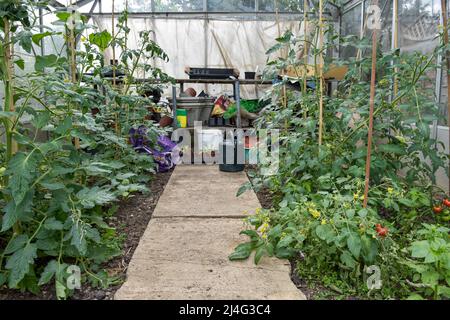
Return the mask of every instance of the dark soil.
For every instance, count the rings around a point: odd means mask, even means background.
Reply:
[[[133,254],[150,220],[155,207],[173,171],[156,174],[154,178],[149,185],[150,193],[146,194],[137,194],[121,202],[118,211],[109,222],[112,227],[116,228],[118,235],[124,235],[124,240],[122,249],[123,255],[116,257],[103,266],[110,276],[114,276],[118,278],[117,284],[106,289],[98,288],[94,288],[86,284],[82,285],[82,289],[75,291],[71,298],[74,300],[112,300],[116,291],[120,288],[126,277],[127,268]],[[16,290],[6,289],[0,289],[0,300],[52,300],[56,299],[54,286],[48,285],[41,288],[41,292],[37,295],[28,292],[22,293]]]
[[[294,259],[290,259],[291,270],[290,277],[295,286],[305,295],[307,300],[315,300],[318,295],[322,293],[327,292],[326,288],[319,286],[314,286],[310,284],[305,280],[299,277],[297,273],[298,272],[295,272],[296,267],[296,263]]]
[[[272,208],[273,204],[273,195],[268,188],[263,187],[261,190],[255,192],[259,201],[263,209],[268,209]],[[257,170],[255,169],[257,168],[253,165],[246,165],[245,170],[247,174],[247,176],[249,171]],[[251,178],[248,176],[248,177],[251,182]]]

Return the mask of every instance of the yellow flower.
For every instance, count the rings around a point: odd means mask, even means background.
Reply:
[[[394,190],[392,187],[388,187],[390,188],[387,188],[387,192],[390,194],[391,194],[395,191]]]
[[[267,234],[265,233],[263,234],[262,234],[261,238],[262,236],[262,239],[266,240],[267,238]]]
[[[268,223],[264,223],[261,227],[260,231],[264,234],[267,230],[269,226]]]
[[[322,219],[321,221],[321,225],[323,225],[327,224],[327,220],[326,219]]]
[[[321,216],[320,212],[316,209],[308,208],[308,210],[313,217],[317,219]]]

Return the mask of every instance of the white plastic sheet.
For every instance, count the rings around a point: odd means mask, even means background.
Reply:
[[[155,32],[154,39],[165,51],[169,55],[170,61],[166,63],[157,60],[154,64],[174,78],[188,78],[184,71],[187,66],[198,67],[237,68],[240,72],[240,78],[244,78],[244,72],[249,71],[262,70],[266,63],[267,59],[266,51],[276,43],[275,39],[279,36],[277,23],[273,21],[260,21],[256,20],[240,21],[193,19],[129,18],[128,25],[131,30],[128,44],[130,48],[135,48],[139,40],[139,32],[143,30],[151,30]],[[232,85],[192,85],[198,92],[204,90],[215,96],[224,93],[232,93]],[[300,21],[280,21],[281,34],[290,29],[294,34],[300,35],[302,30]],[[243,98],[251,99],[260,96],[265,87],[242,86],[241,93]],[[101,30],[111,30],[111,19],[107,17],[95,17],[94,21]],[[111,49],[106,52],[107,62],[111,57]]]

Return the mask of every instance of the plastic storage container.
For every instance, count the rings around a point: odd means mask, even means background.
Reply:
[[[184,109],[177,109],[177,126],[180,128],[186,128],[187,124],[187,111]]]
[[[193,127],[195,121],[202,121],[203,125],[208,125],[210,114],[214,105],[215,98],[205,97],[177,97],[177,110],[180,109],[186,110],[187,114],[187,127]],[[173,108],[173,102],[170,97],[169,101],[172,108]]]

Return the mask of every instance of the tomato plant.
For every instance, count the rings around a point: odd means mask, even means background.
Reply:
[[[62,37],[68,41],[70,33],[66,25],[73,13],[59,12],[57,24],[66,26],[63,32],[47,31],[43,33],[32,23],[33,11],[38,5],[46,11],[45,3],[35,3],[32,8],[27,1],[16,0],[1,3],[0,75],[5,86],[5,103],[0,115],[6,137],[6,147],[1,143],[1,178],[0,286],[6,285],[12,289],[28,290],[37,293],[44,284],[53,283],[57,298],[67,298],[73,290],[67,286],[68,268],[76,266],[81,269],[83,281],[100,286],[107,286],[115,281],[101,267],[104,262],[121,253],[121,238],[109,224],[110,216],[107,212],[113,203],[136,192],[149,192],[145,185],[151,178],[155,168],[152,158],[136,152],[128,143],[128,131],[132,126],[147,125],[150,142],[164,132],[145,118],[149,100],[137,94],[132,84],[137,68],[144,68],[150,77],[158,78],[162,84],[170,78],[158,69],[154,69],[147,63],[150,58],[168,60],[167,55],[149,38],[148,33],[142,34],[141,49],[124,51],[120,66],[127,75],[127,90],[114,86],[105,75],[108,67],[104,63],[103,51],[113,43],[117,44],[126,30],[122,28],[126,18],[126,12],[119,18],[119,33],[114,38],[105,31],[92,33],[90,39],[82,39],[83,50],[72,52],[68,43],[64,45],[75,58],[75,64],[65,56],[64,47],[61,54],[35,55],[34,72],[16,74],[13,65],[23,69],[25,62],[11,55],[11,47],[18,46],[32,55],[45,37]],[[74,25],[73,36],[79,37],[90,28],[83,17]],[[29,119],[31,125],[23,124],[23,118]],[[118,131],[116,123],[122,124]]]
[[[436,57],[445,49],[440,45],[430,54],[408,53],[382,48],[377,54],[377,86],[375,95],[374,136],[368,206],[363,208],[363,200],[370,87],[371,58],[363,56],[359,59],[344,60],[328,56],[325,61],[325,70],[332,65],[348,65],[349,71],[330,97],[319,93],[320,79],[317,71],[311,79],[285,77],[270,90],[264,98],[272,102],[262,110],[262,116],[256,121],[258,128],[275,129],[280,131],[279,170],[274,176],[260,175],[262,164],[250,175],[252,182],[240,187],[239,194],[250,188],[257,191],[264,187],[270,190],[274,199],[273,208],[256,214],[248,219],[249,227],[245,232],[251,240],[237,247],[229,259],[245,259],[255,250],[255,263],[265,255],[291,259],[296,262],[297,270],[304,278],[319,280],[325,276],[335,281],[333,285],[345,283],[345,290],[351,290],[351,294],[361,296],[374,294],[378,298],[396,298],[407,297],[413,289],[406,281],[412,273],[401,261],[409,258],[409,253],[404,250],[417,240],[416,226],[424,221],[433,222],[439,229],[445,211],[443,207],[437,206],[431,211],[436,198],[442,198],[444,192],[436,186],[436,171],[440,168],[448,169],[448,160],[441,143],[430,135],[430,126],[439,116],[432,89],[424,84],[429,82],[427,75],[435,66]],[[265,72],[266,79],[272,79],[290,66],[305,66],[304,59],[299,58],[298,51],[305,40],[288,32],[277,39],[277,44],[268,51],[269,59]],[[342,44],[366,48],[366,42],[339,37],[330,26],[326,34],[327,44],[321,48],[311,42],[311,53],[317,60],[320,51],[328,50],[339,39]],[[365,267],[373,265],[380,266],[384,286],[377,292],[371,292],[363,281]],[[324,106],[322,144],[318,144],[320,104],[322,98]],[[272,57],[280,50],[288,53],[286,58]],[[441,246],[442,255],[446,256],[450,252],[446,246]],[[439,281],[441,293],[448,289],[443,281]],[[295,90],[288,86],[291,80],[301,89]],[[393,82],[398,83],[398,92],[393,90]],[[448,199],[442,202],[446,209]],[[302,86],[305,80],[310,86]]]

